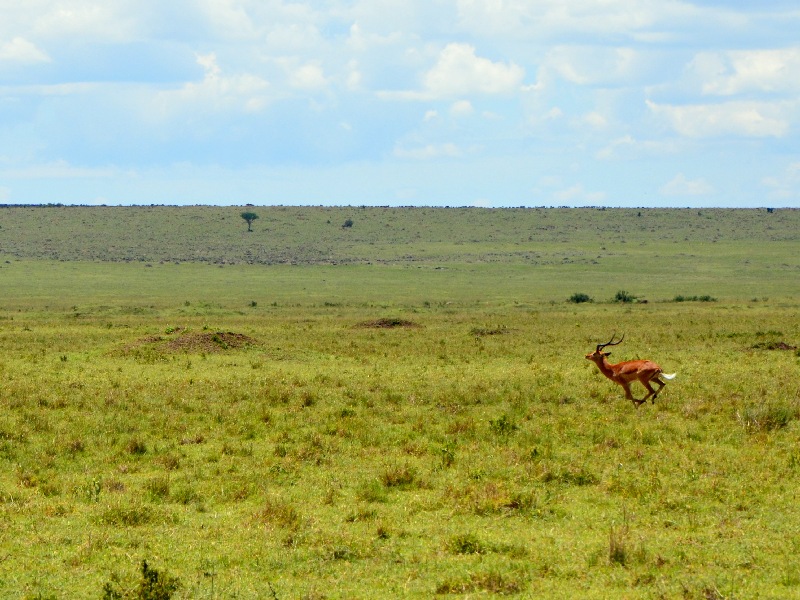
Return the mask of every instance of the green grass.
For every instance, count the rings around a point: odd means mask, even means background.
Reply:
[[[109,262],[52,260],[70,252],[66,241],[47,259],[22,241],[0,269],[0,533],[0,597],[99,598],[105,588],[134,598],[157,579],[178,598],[393,598],[397,597],[780,598],[800,596],[797,563],[800,523],[795,494],[800,474],[800,379],[797,272],[797,238],[773,224],[747,234],[727,222],[765,217],[764,213],[720,211],[721,220],[701,223],[727,234],[709,248],[695,238],[664,258],[640,249],[617,262],[533,264],[506,252],[501,260],[468,262],[471,246],[445,260],[402,261],[404,250],[386,243],[387,262],[297,265]],[[650,358],[677,375],[655,401],[637,410],[583,356],[615,331],[626,334],[613,359]],[[478,247],[535,211],[396,212],[395,218],[429,215],[452,220],[453,240],[484,232]],[[586,254],[603,232],[585,232],[584,215],[606,217],[611,211],[555,211],[543,214],[562,223],[572,252]],[[347,217],[354,233],[383,209],[306,209],[321,228],[329,218],[338,236]],[[63,211],[90,221],[108,209],[0,209],[3,235],[11,226],[6,211]],[[671,217],[704,218],[695,211],[664,212],[665,228],[685,233]],[[617,291],[626,290],[648,303],[613,303]],[[681,253],[695,256],[681,269],[663,271]],[[203,209],[161,209],[208,219]],[[673,301],[677,295],[716,298],[714,302]],[[253,237],[271,217],[269,209],[253,225]],[[575,292],[587,293],[595,302],[569,302]],[[231,225],[247,229],[235,210],[230,210]],[[780,211],[772,216],[795,220],[796,211]]]

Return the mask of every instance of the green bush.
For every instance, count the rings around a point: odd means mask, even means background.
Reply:
[[[113,579],[104,585],[101,599],[106,600],[170,600],[175,592],[181,587],[179,579],[149,567],[147,561],[143,559],[141,569],[141,579],[136,587],[131,591],[126,591],[121,587],[119,582]]]
[[[676,295],[673,300],[675,302],[716,302],[718,299],[709,295],[696,296],[698,295],[690,296]]]
[[[637,298],[637,297],[624,290],[619,290],[616,294],[614,298],[614,302],[623,303],[633,303]]]
[[[458,534],[448,541],[447,548],[451,553],[464,555],[467,554],[483,554],[486,552],[486,548],[482,542],[473,534]]]
[[[582,293],[574,293],[567,301],[578,304],[580,303],[593,302],[593,300],[588,294]]]

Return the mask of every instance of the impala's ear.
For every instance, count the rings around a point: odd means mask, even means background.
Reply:
[[[606,356],[610,356],[611,352],[604,352],[603,354]]]

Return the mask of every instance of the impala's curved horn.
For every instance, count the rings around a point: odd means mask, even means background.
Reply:
[[[624,333],[618,341],[614,343],[614,339],[616,334],[615,331],[608,343],[602,344],[598,344],[596,352],[599,352],[607,346],[614,346],[619,344],[623,341],[624,337]]]

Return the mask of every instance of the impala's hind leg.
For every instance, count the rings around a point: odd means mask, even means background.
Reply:
[[[647,399],[651,399],[651,402],[654,403],[655,398],[657,394],[657,391],[653,389],[647,380],[641,380],[641,382],[647,390],[649,392],[642,398],[642,403],[645,403]]]
[[[649,392],[647,397],[650,397],[653,404],[655,403],[655,400],[662,389],[666,384],[660,380],[658,374],[656,374],[648,380],[650,381],[642,381],[642,382],[648,390]],[[658,385],[658,389],[654,390],[650,384],[650,383],[654,383]]]

